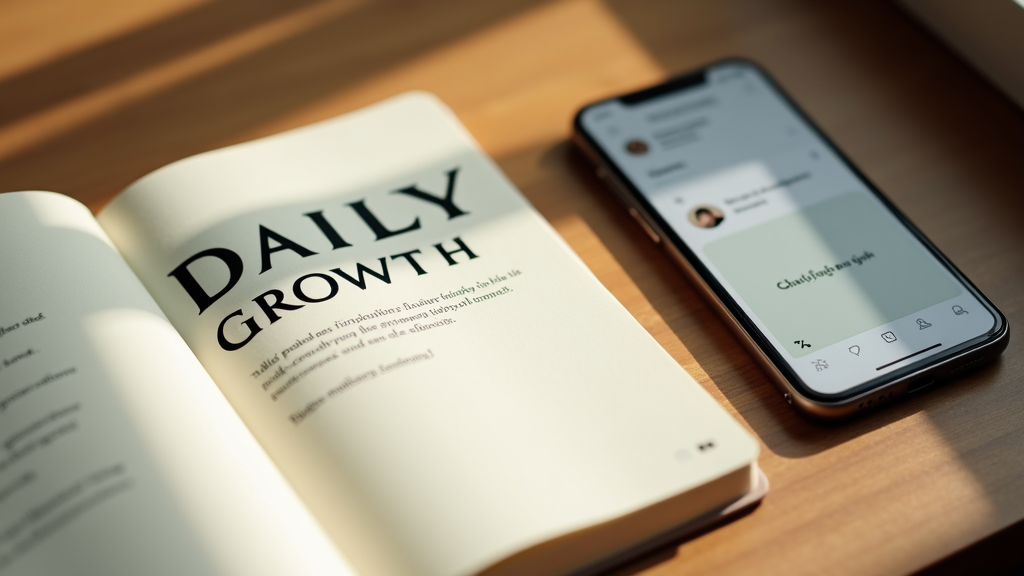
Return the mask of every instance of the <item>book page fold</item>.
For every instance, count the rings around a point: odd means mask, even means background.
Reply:
[[[46,192],[0,194],[0,443],[0,573],[13,575],[74,574],[98,576],[146,574],[174,576],[184,574],[234,576],[295,574],[344,576],[352,574],[322,530],[255,441],[84,206],[68,197]]]

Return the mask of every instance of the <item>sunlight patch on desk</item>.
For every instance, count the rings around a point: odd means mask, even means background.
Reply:
[[[0,63],[0,81],[8,80],[20,74],[25,74],[79,51],[89,50],[121,35],[128,34],[162,20],[171,18],[203,4],[210,4],[213,0],[151,0],[144,2],[133,0],[107,0],[103,3],[66,0],[59,7],[43,6],[38,2],[5,2],[4,7],[4,18],[0,20],[0,51],[4,56]],[[62,35],[40,35],[37,30],[51,27],[61,25]],[[104,18],[100,19],[92,17],[98,12],[103,12]],[[66,22],[74,22],[74,26],[67,26]]]
[[[356,109],[405,90],[424,89],[433,92],[452,107],[490,156],[501,156],[542,142],[564,140],[570,111],[592,100],[636,87],[637,77],[655,83],[668,73],[604,3],[596,0],[566,0],[542,3],[411,58],[312,103],[239,135],[240,140],[259,137],[330,117],[343,110]],[[516,38],[539,38],[551,43],[544,49],[516,43]],[[594,41],[560,44],[568,29]],[[563,107],[544,105],[552,101],[565,100],[567,94],[574,95]],[[595,75],[592,62],[603,61],[601,72]],[[510,42],[519,48],[513,57],[508,54]],[[472,70],[475,77],[467,80],[465,71]]]
[[[363,0],[324,0],[282,17],[254,27],[157,66],[150,68],[116,83],[98,89],[12,123],[0,131],[0,157],[11,156],[132,105],[271,46],[296,36],[321,24],[326,19],[334,18],[359,6]]]

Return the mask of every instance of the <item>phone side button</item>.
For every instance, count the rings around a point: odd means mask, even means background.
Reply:
[[[655,243],[660,243],[660,238],[658,235],[635,208],[631,207],[627,210],[641,226]]]

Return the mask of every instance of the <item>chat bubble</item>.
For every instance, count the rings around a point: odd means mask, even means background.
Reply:
[[[857,334],[959,295],[962,291],[920,246],[879,203],[865,193],[847,193],[709,243],[703,247],[705,255],[781,344],[795,357],[803,356]]]

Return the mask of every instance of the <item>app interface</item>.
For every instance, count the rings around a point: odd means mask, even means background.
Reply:
[[[585,128],[746,312],[809,387],[821,393],[836,394],[991,331],[996,318],[942,266],[776,92],[756,69],[742,63],[730,63],[708,69],[703,84],[629,105],[616,99],[587,109],[582,119]]]

